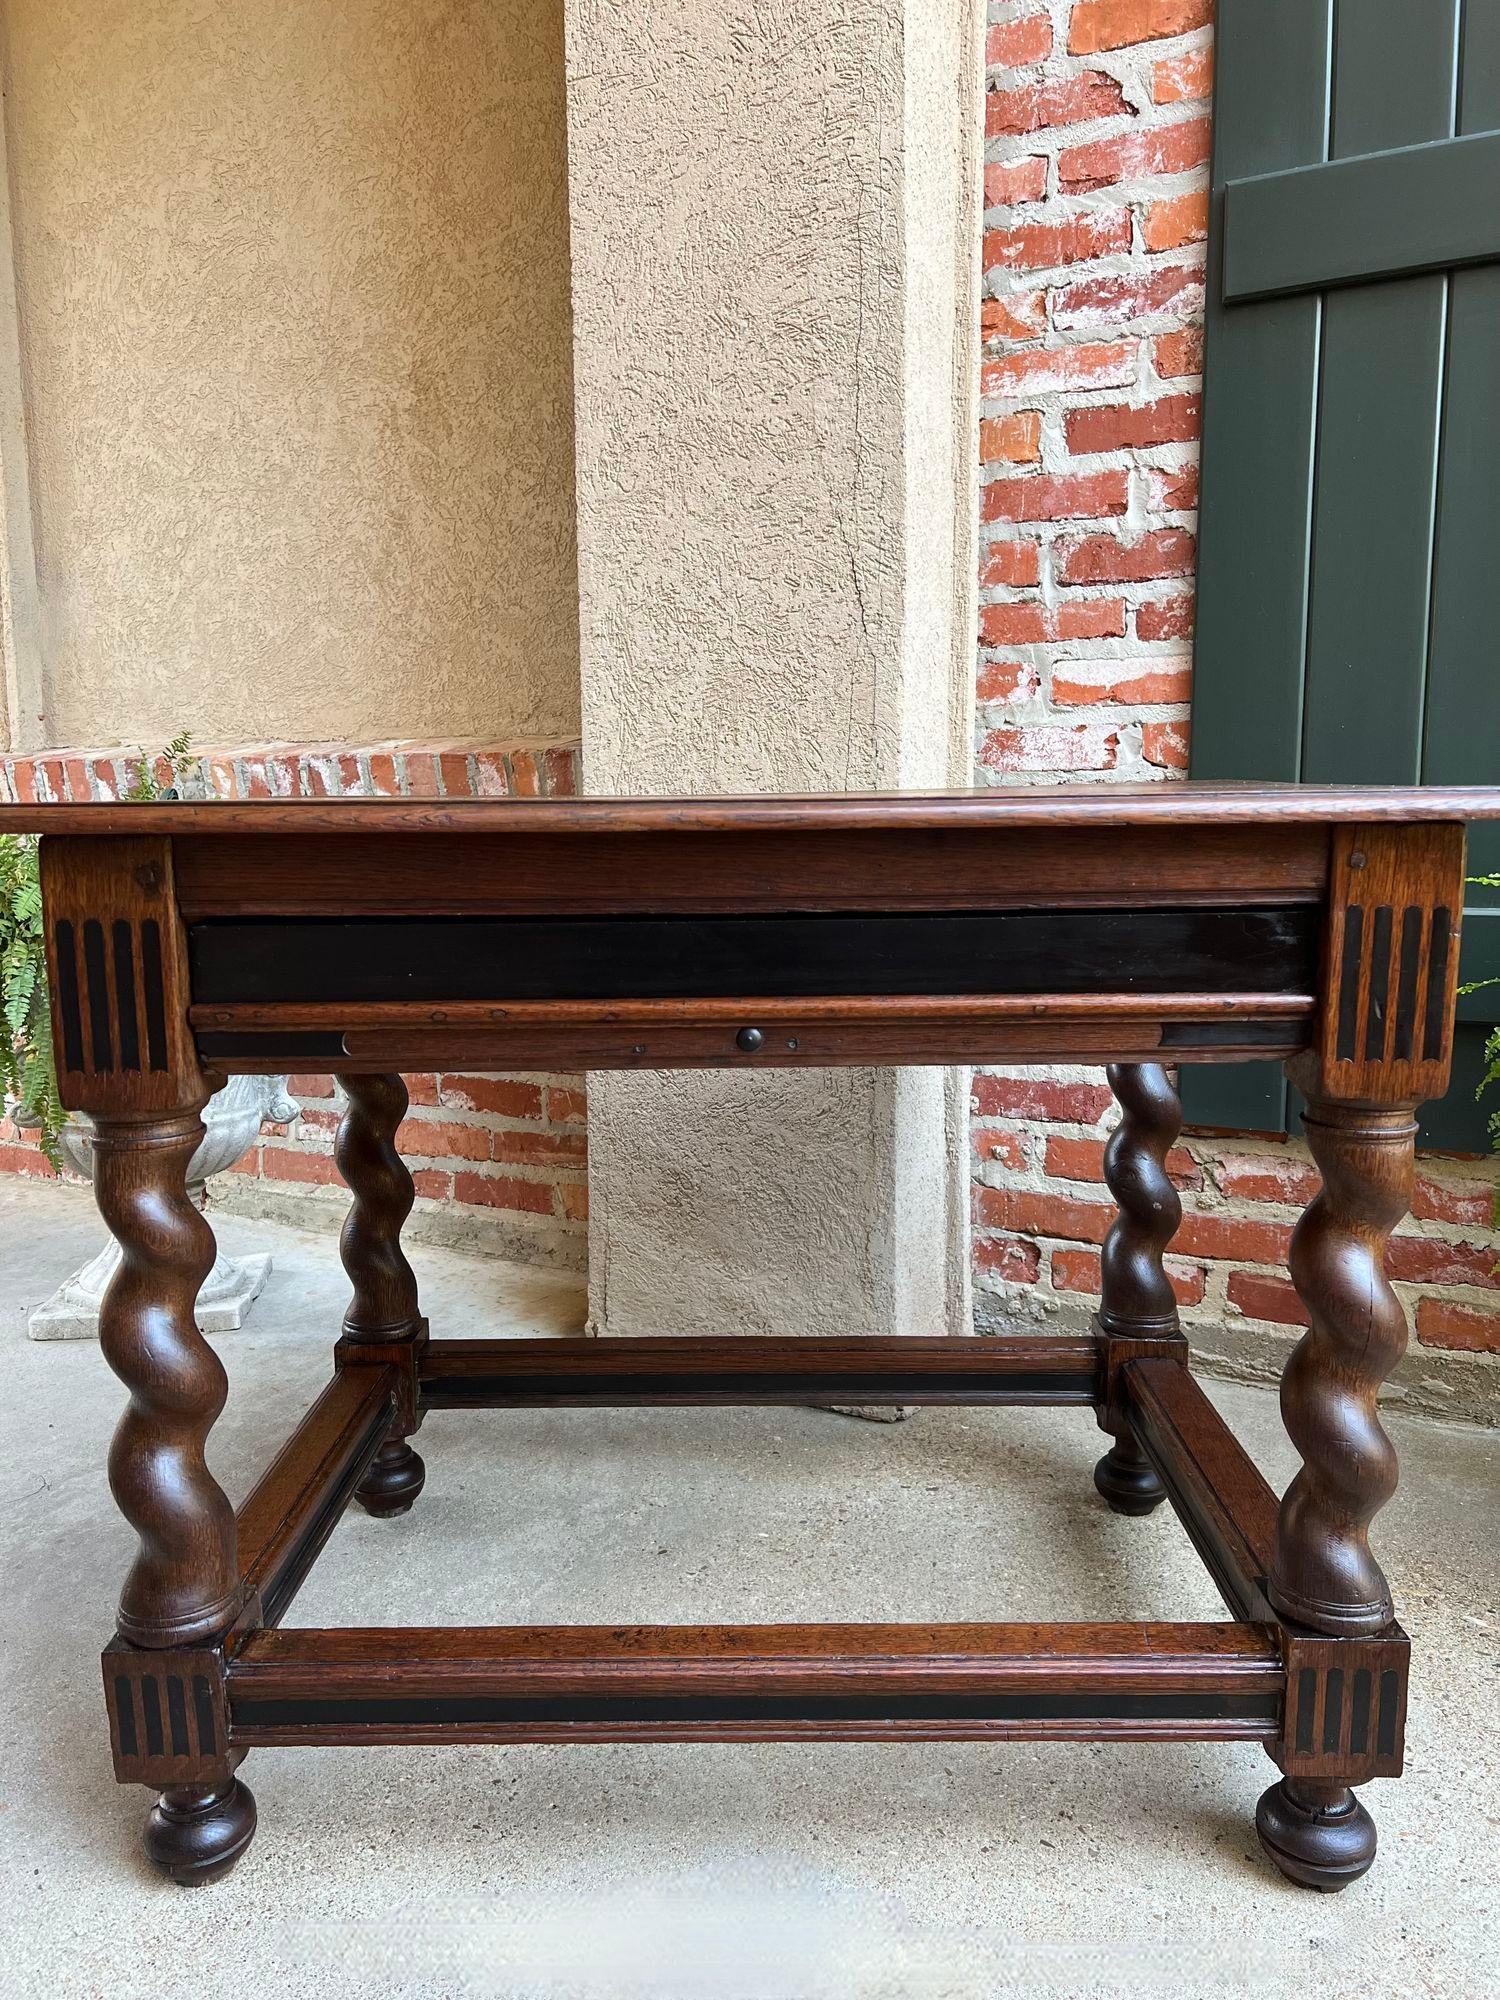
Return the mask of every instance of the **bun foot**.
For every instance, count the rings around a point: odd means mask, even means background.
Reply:
[[[1374,1820],[1348,1787],[1325,1781],[1284,1779],[1263,1793],[1256,1810],[1256,1827],[1262,1846],[1283,1875],[1302,1886],[1326,1892],[1340,1891],[1368,1871],[1376,1855],[1377,1837]]]
[[[1142,1516],[1150,1513],[1166,1499],[1166,1492],[1154,1468],[1131,1437],[1116,1438],[1111,1450],[1096,1464],[1093,1475],[1095,1487],[1114,1513],[1131,1516]]]
[[[226,1876],[247,1849],[256,1829],[257,1816],[253,1794],[236,1778],[218,1786],[172,1788],[164,1792],[148,1818],[144,1839],[147,1857],[155,1867],[181,1886],[200,1886]]]
[[[394,1517],[409,1511],[425,1484],[425,1463],[404,1439],[383,1445],[356,1490],[355,1497],[370,1515],[380,1518]]]

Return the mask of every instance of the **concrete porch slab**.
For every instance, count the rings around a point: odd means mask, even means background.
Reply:
[[[112,1783],[96,1661],[132,1540],[107,1493],[104,1452],[123,1394],[91,1344],[28,1342],[24,1315],[81,1259],[97,1226],[85,1192],[13,1183],[0,1192],[0,1315],[9,1420],[0,1488],[0,1654],[5,1724],[0,1744],[0,1995],[176,2000],[268,1987],[282,2000],[375,1994],[392,2000],[987,2000],[1005,1996],[1420,1994],[1479,2000],[1500,1960],[1494,1808],[1500,1695],[1495,1515],[1500,1434],[1393,1417],[1405,1478],[1379,1536],[1417,1652],[1407,1778],[1365,1789],[1382,1838],[1375,1872],[1337,1899],[1292,1890],[1258,1855],[1250,1815],[1273,1770],[1253,1746],[721,1746],[260,1752],[244,1767],[261,1809],[256,1845],[226,1883],[189,1895],[149,1874],[138,1847],[148,1794]],[[864,1426],[814,1411],[536,1412],[434,1414],[421,1433],[429,1484],[413,1514],[391,1522],[349,1512],[293,1610],[296,1623],[1219,1616],[1222,1607],[1173,1519],[1110,1516],[1089,1481],[1102,1442],[1085,1412],[928,1410],[903,1426]],[[331,1238],[231,1217],[219,1222],[228,1250],[272,1249],[276,1269],[243,1330],[218,1342],[233,1385],[210,1457],[238,1499],[321,1384],[346,1291]],[[444,1332],[575,1332],[583,1310],[578,1281],[419,1244],[412,1251],[433,1325]],[[1266,1391],[1212,1383],[1213,1396],[1278,1486],[1294,1463]]]

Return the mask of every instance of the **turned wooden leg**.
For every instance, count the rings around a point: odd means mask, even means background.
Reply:
[[[1295,1231],[1288,1268],[1312,1323],[1283,1370],[1281,1401],[1284,1423],[1304,1462],[1280,1505],[1269,1593],[1276,1610],[1313,1630],[1336,1635],[1372,1635],[1392,1622],[1394,1609],[1389,1585],[1368,1544],[1369,1525],[1398,1483],[1395,1451],[1376,1414],[1377,1391],[1406,1348],[1405,1313],[1384,1272],[1387,1238],[1408,1210],[1413,1182],[1416,1124],[1409,1107],[1391,1110],[1313,1101],[1304,1116],[1308,1141],[1325,1183]]]
[[[356,1497],[371,1515],[389,1517],[408,1512],[425,1484],[425,1465],[408,1441],[420,1419],[415,1396],[414,1364],[416,1351],[427,1330],[420,1314],[416,1278],[400,1247],[400,1232],[414,1202],[413,1181],[396,1148],[395,1135],[410,1103],[403,1079],[397,1074],[340,1076],[348,1100],[336,1140],[336,1160],[353,1199],[340,1238],[341,1259],[354,1287],[339,1350],[348,1356],[372,1349],[404,1349],[408,1367],[406,1392],[389,1436],[356,1491]]]
[[[98,1119],[93,1140],[94,1186],[99,1211],[121,1248],[122,1260],[101,1304],[100,1340],[105,1359],[129,1391],[130,1401],[114,1435],[109,1461],[110,1485],[121,1511],[139,1534],[139,1549],[121,1594],[117,1624],[121,1635],[139,1646],[164,1648],[215,1636],[229,1623],[239,1602],[234,1515],[229,1500],[205,1466],[205,1441],[227,1398],[227,1380],[222,1363],[195,1326],[196,1293],[213,1265],[216,1245],[209,1224],[186,1195],[186,1168],[204,1132],[197,1110],[167,1118],[131,1122]]]
[[[219,1638],[238,1610],[241,1596],[233,1509],[205,1465],[205,1443],[228,1393],[223,1365],[197,1329],[193,1307],[216,1254],[212,1230],[186,1193],[186,1168],[204,1132],[197,1110],[150,1120],[97,1119],[93,1142],[94,1186],[100,1213],[121,1247],[122,1261],[101,1305],[100,1338],[104,1356],[131,1394],[111,1447],[108,1476],[118,1505],[139,1535],[139,1549],[123,1588],[117,1616],[121,1640],[163,1658]],[[179,1882],[207,1881],[228,1871],[249,1844],[255,1825],[254,1801],[226,1756],[211,1784],[164,1790],[147,1826],[146,1847],[150,1860]]]
[[[1280,1505],[1268,1594],[1278,1613],[1304,1630],[1354,1642],[1385,1633],[1395,1617],[1390,1588],[1369,1546],[1369,1525],[1398,1483],[1395,1452],[1377,1416],[1377,1390],[1403,1353],[1408,1335],[1404,1312],[1383,1270],[1386,1241],[1409,1207],[1416,1126],[1410,1107],[1378,1108],[1312,1099],[1303,1121],[1324,1184],[1295,1231],[1288,1267],[1311,1323],[1284,1370],[1281,1399],[1284,1422],[1304,1461]],[[1338,1891],[1367,1871],[1376,1855],[1376,1827],[1347,1780],[1362,1774],[1357,1760],[1341,1775],[1337,1758],[1325,1758],[1323,1775],[1291,1774],[1265,1792],[1257,1807],[1256,1826],[1264,1851],[1284,1875],[1302,1886]],[[1325,1708],[1323,1728],[1339,1737],[1343,1710]]]
[[[1109,1341],[1147,1342],[1181,1337],[1175,1297],[1164,1270],[1163,1255],[1181,1221],[1181,1202],[1166,1172],[1165,1160],[1182,1127],[1179,1096],[1162,1066],[1154,1064],[1117,1064],[1108,1067],[1109,1082],[1124,1115],[1105,1149],[1105,1179],[1119,1210],[1102,1251],[1102,1296],[1097,1325]],[[1116,1405],[1101,1412],[1100,1424],[1114,1435],[1114,1445],[1095,1467],[1094,1485],[1113,1511],[1131,1516],[1149,1513],[1166,1498],[1165,1489],[1138,1444],[1123,1412]]]

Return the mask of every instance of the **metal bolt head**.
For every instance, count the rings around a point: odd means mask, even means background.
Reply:
[[[764,1038],[760,1029],[746,1026],[736,1034],[736,1043],[741,1052],[752,1053],[761,1048]]]

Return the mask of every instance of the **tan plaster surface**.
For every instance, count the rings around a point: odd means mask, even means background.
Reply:
[[[599,0],[569,0],[568,25],[585,783],[592,792],[797,791],[965,782],[971,692],[976,171],[982,8],[968,0],[787,0],[751,10],[698,3],[623,10]],[[596,1078],[590,1093],[592,1314],[601,1330],[939,1332],[965,1323],[962,1080],[933,1071]]]
[[[159,740],[184,725],[205,741],[576,734],[578,711],[562,0],[7,0],[5,11],[8,135],[40,600],[46,739],[54,743]]]

